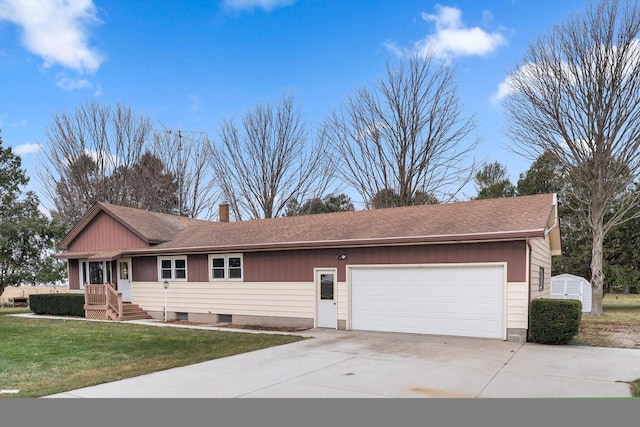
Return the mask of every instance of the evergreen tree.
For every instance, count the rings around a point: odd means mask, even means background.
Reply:
[[[29,180],[21,166],[21,159],[10,147],[4,148],[1,136],[0,139],[0,294],[8,286],[16,286],[22,284],[51,283],[60,280],[65,273],[65,264],[53,258],[56,243],[62,236],[63,230],[53,224],[51,220],[40,211],[38,197],[31,191],[23,192],[22,187],[28,184]]]

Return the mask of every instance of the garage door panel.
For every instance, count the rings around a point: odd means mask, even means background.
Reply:
[[[504,272],[502,266],[474,267],[455,266],[447,267],[403,267],[360,269],[351,270],[351,329],[483,337],[501,338],[503,334],[503,304]]]
[[[494,318],[500,315],[503,308],[494,304],[462,304],[460,308],[460,312],[465,314],[460,317],[471,316],[475,318],[481,318],[487,316]]]
[[[420,304],[420,308],[419,312],[423,315],[420,317],[425,317],[429,318],[438,315],[450,314],[451,315],[458,315],[458,304],[454,302],[445,303],[441,302],[423,302]]]
[[[469,286],[465,285],[459,289],[459,293],[460,297],[464,298],[473,299],[480,299],[489,298],[494,299],[500,297],[502,294],[502,290],[498,289],[494,286],[479,285],[477,286]]]
[[[393,286],[394,291],[392,295],[387,294],[387,298],[400,300],[404,300],[407,298],[419,298],[421,291],[421,287],[418,285],[400,285]]]

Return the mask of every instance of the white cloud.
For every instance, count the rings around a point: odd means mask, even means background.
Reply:
[[[511,77],[507,77],[500,83],[499,83],[497,91],[493,94],[491,99],[493,103],[497,103],[501,101],[515,92],[515,90],[511,84]]]
[[[64,90],[69,91],[81,89],[90,89],[93,87],[91,83],[85,79],[76,79],[67,77],[64,73],[59,73],[56,77],[56,85]]]
[[[540,69],[539,64],[527,63],[517,69],[514,75],[507,76],[502,82],[498,84],[498,89],[492,96],[491,101],[494,103],[500,102],[505,98],[517,92],[513,85],[513,80],[514,76],[520,79],[533,79],[535,75],[539,75]],[[564,63],[563,67],[567,66]]]
[[[559,67],[555,66],[551,68],[543,63],[526,63],[518,68],[510,75],[497,85],[498,87],[491,97],[491,102],[496,103],[517,92],[512,83],[515,76],[520,81],[530,81],[534,84],[539,81],[558,77],[558,73],[562,73],[562,81],[571,85],[581,85],[583,77],[582,73],[575,70],[581,67],[586,71],[586,75],[594,77],[604,73],[608,81],[618,78],[613,75],[621,71],[618,68],[618,64],[614,63],[614,59],[619,55],[617,46],[612,46],[610,52],[604,54],[611,61],[603,68],[601,64],[596,58],[603,55],[594,50],[587,55],[584,63],[578,67],[572,66],[565,62],[559,63]],[[634,39],[631,43],[627,52],[627,59],[624,64],[625,68],[621,69],[623,77],[632,75],[638,67],[638,58],[640,58],[640,39]]]
[[[49,0],[45,1],[5,0],[0,0],[0,20],[7,20],[22,28],[22,42],[29,51],[41,57],[44,61],[44,67],[48,68],[56,64],[81,72],[95,72],[99,67],[103,59],[99,53],[88,45],[89,25],[102,22],[97,18],[97,9],[91,0]]]
[[[398,56],[405,56],[410,53],[427,54],[433,54],[439,57],[448,58],[455,56],[482,56],[488,54],[507,42],[505,37],[499,32],[490,32],[478,27],[466,27],[462,20],[462,11],[457,8],[439,5],[435,5],[436,13],[432,14],[422,13],[422,17],[425,21],[435,23],[435,32],[416,42],[412,49],[404,49],[390,42],[384,44],[387,49]],[[482,17],[483,24],[487,24],[492,19],[491,12],[484,11]]]
[[[241,11],[246,10],[252,11],[257,8],[261,8],[267,12],[270,12],[275,9],[289,6],[295,3],[297,0],[224,0],[223,7],[230,9]]]
[[[42,148],[40,144],[39,144],[28,143],[16,146],[13,150],[17,155],[23,156],[29,154],[38,153],[41,149]]]
[[[403,57],[408,55],[412,52],[409,49],[399,46],[395,43],[390,41],[386,41],[383,43],[386,49],[391,52],[395,55],[399,57]]]

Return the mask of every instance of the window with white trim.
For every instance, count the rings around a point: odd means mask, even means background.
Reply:
[[[166,280],[187,281],[187,259],[183,255],[178,257],[158,257],[159,276],[158,276],[160,281]]]
[[[242,254],[209,254],[210,280],[213,281],[243,281],[243,261]]]
[[[99,261],[79,260],[80,280],[80,288],[83,289],[85,284],[98,284],[111,283],[111,263],[108,261]]]

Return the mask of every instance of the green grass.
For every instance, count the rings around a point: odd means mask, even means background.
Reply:
[[[258,334],[137,325],[128,323],[94,322],[81,320],[33,319],[5,315],[20,312],[28,312],[28,309],[10,309],[2,308],[0,314],[0,389],[18,389],[18,394],[0,394],[0,398],[28,398],[39,397],[177,367],[298,341],[305,338],[297,336],[269,334]]]
[[[631,383],[631,392],[633,397],[640,397],[640,379],[637,379]]]
[[[633,325],[637,325],[640,321],[640,295],[636,294],[627,295],[619,294],[606,294],[603,299],[603,314],[600,316],[593,316],[584,312],[582,317],[595,324],[602,323],[616,323]]]
[[[603,314],[599,316],[593,316],[587,313],[583,313],[580,326],[580,330],[573,341],[595,346],[602,347],[640,348],[640,295],[624,295],[606,294],[603,300]]]

